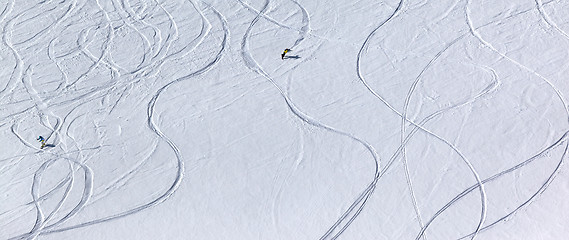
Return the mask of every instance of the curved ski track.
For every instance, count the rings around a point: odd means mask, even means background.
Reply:
[[[183,178],[184,167],[182,157],[176,144],[161,131],[154,119],[154,114],[157,101],[162,93],[175,84],[205,73],[215,66],[221,59],[229,40],[229,28],[224,16],[209,4],[206,9],[218,18],[223,34],[220,44],[220,49],[209,62],[194,72],[178,78],[159,88],[148,103],[147,110],[147,127],[160,139],[168,144],[176,156],[177,167],[175,179],[166,191],[151,201],[122,212],[70,226],[61,227],[61,225],[80,213],[85,207],[97,200],[92,198],[94,177],[93,171],[85,162],[93,156],[76,158],[65,156],[72,154],[84,155],[83,152],[96,150],[101,147],[82,148],[69,133],[69,129],[74,122],[85,115],[76,111],[88,103],[98,99],[112,91],[123,89],[127,90],[129,85],[142,79],[152,77],[159,73],[161,66],[168,61],[185,56],[196,49],[210,32],[211,25],[196,2],[188,0],[202,19],[202,27],[195,39],[177,51],[171,51],[170,46],[177,38],[178,29],[172,15],[156,0],[154,7],[161,9],[170,21],[170,30],[166,39],[162,39],[159,28],[144,21],[145,26],[154,29],[156,33],[150,56],[146,51],[143,60],[134,71],[126,72],[124,68],[113,62],[108,48],[113,41],[115,20],[111,20],[110,13],[97,1],[93,2],[106,21],[96,28],[88,28],[77,37],[77,49],[63,55],[56,56],[53,47],[57,37],[49,41],[47,56],[57,67],[62,76],[63,81],[50,97],[37,92],[33,83],[33,65],[25,63],[12,41],[12,30],[21,17],[30,14],[35,5],[12,17],[4,25],[4,20],[11,14],[15,1],[11,1],[0,14],[0,22],[3,26],[2,42],[12,54],[16,64],[8,82],[0,93],[0,100],[5,100],[18,86],[19,79],[35,107],[30,107],[20,112],[6,116],[12,124],[12,133],[26,146],[51,159],[43,162],[35,172],[31,189],[33,202],[17,207],[24,210],[27,205],[33,205],[36,212],[36,222],[29,232],[8,239],[34,239],[41,235],[60,232],[87,226],[127,216],[156,205],[168,199],[177,189]],[[39,113],[40,123],[51,131],[46,139],[48,145],[61,147],[66,153],[52,152],[50,147],[41,151],[19,134],[18,124],[35,108]],[[114,82],[92,88],[79,94],[71,99],[52,103],[61,94],[68,94],[75,90],[74,86],[100,66],[104,66],[113,72]],[[77,1],[71,1],[64,14],[46,27],[31,37],[18,43],[18,48],[24,48],[36,43],[43,36],[53,35],[58,27],[77,11],[87,8],[88,1],[77,8]],[[68,74],[63,68],[59,59],[77,53],[85,56],[93,62],[87,70],[72,81],[68,81]],[[49,167],[60,160],[67,161],[69,168],[68,175],[55,186],[47,191],[39,188],[43,176]],[[66,201],[74,185],[76,171],[81,168],[84,176],[82,196],[72,209],[61,215],[64,204],[69,207]],[[96,56],[86,48],[92,40],[88,35],[94,29],[107,29],[100,55]],[[122,184],[128,182],[145,160],[104,188],[103,194],[108,194]],[[122,6],[122,11],[128,13],[134,24],[127,25],[144,38],[145,34],[139,31],[134,23],[144,22],[134,10],[127,3],[114,1],[115,6]],[[42,206],[42,202],[63,189],[63,196],[48,213]],[[76,105],[62,119],[49,109],[54,106],[64,106],[70,104]],[[77,150],[68,151],[69,142],[60,142],[59,131],[67,124],[65,135]],[[122,91],[120,98],[128,96],[128,92]],[[29,19],[33,19],[45,13],[40,12]],[[38,4],[53,4],[50,0]],[[150,46],[150,41],[146,40],[146,46]],[[50,119],[56,119],[54,126]],[[56,141],[50,141],[53,135]],[[56,214],[63,217],[55,218]],[[1,213],[3,215],[13,211]],[[124,16],[124,20],[130,19]],[[13,167],[17,165],[6,166]]]
[[[407,118],[407,110],[410,98],[416,86],[422,75],[440,56],[445,51],[463,37],[467,34],[463,34],[454,40],[435,56],[420,73],[410,89],[405,101],[403,114],[400,113],[371,88],[363,77],[360,69],[361,55],[367,48],[369,41],[380,28],[398,14],[403,4],[401,0],[393,14],[384,21],[368,35],[357,56],[357,64],[356,68],[358,77],[370,92],[401,118],[401,144],[393,156],[385,165],[381,173],[386,172],[399,154],[403,154],[403,163],[408,186],[414,208],[421,230],[416,239],[424,238],[426,229],[430,224],[440,213],[448,208],[447,206],[439,212],[424,225],[422,221],[410,178],[406,160],[404,152],[406,144],[410,137],[419,129],[440,140],[451,148],[462,158],[473,174],[477,182],[467,193],[469,193],[474,189],[478,188],[480,192],[482,209],[479,221],[475,231],[471,234],[462,238],[471,237],[469,238],[474,239],[480,231],[485,230],[513,214],[521,208],[533,200],[538,194],[543,192],[558,172],[565,155],[561,159],[558,165],[542,187],[524,203],[509,214],[486,226],[483,226],[486,216],[486,195],[483,184],[495,179],[491,178],[483,181],[473,166],[459,150],[449,142],[433,133],[423,127],[426,122],[447,111],[473,102],[478,98],[490,92],[495,90],[499,83],[495,72],[491,69],[494,79],[494,83],[490,85],[480,94],[469,100],[451,107],[440,110],[428,116],[419,123],[417,123]],[[565,107],[567,107],[561,92],[546,79],[538,73],[512,60],[505,55],[500,54],[516,64],[540,77],[552,87]],[[414,128],[410,134],[405,138],[405,122],[410,123]],[[354,210],[354,206],[360,201],[365,201],[369,195],[362,199],[364,192],[354,203],[346,213]],[[500,173],[496,178],[521,167],[525,166],[526,163]],[[359,213],[363,207],[362,205],[351,220],[340,232],[341,234],[349,224]],[[332,228],[336,228],[339,224],[339,222],[345,219],[347,214],[344,214]],[[475,33],[474,27],[469,23],[472,32]],[[454,199],[448,206],[452,205],[458,199]],[[542,8],[540,2],[537,2],[541,12]],[[322,237],[328,237],[330,232],[328,232]],[[553,146],[559,143],[558,142],[545,149],[549,149]],[[366,191],[373,191],[373,189],[367,189]],[[457,198],[459,199],[467,194],[465,194]],[[493,23],[487,23],[483,27]],[[548,19],[548,24],[552,25]],[[381,178],[382,173],[377,178]],[[338,237],[339,235],[334,236],[334,238]]]
[[[26,232],[7,239],[35,239],[43,235],[62,232],[105,222],[131,215],[164,202],[177,191],[184,177],[184,159],[177,144],[162,131],[156,116],[157,102],[167,90],[181,82],[190,80],[207,72],[217,65],[229,47],[230,30],[226,18],[211,5],[193,0],[186,0],[195,9],[201,20],[201,29],[196,37],[181,48],[174,50],[176,42],[180,36],[176,19],[159,0],[141,1],[137,9],[126,0],[111,0],[105,6],[101,0],[90,1],[72,0],[58,2],[49,0],[33,3],[16,13],[16,0],[10,0],[4,7],[0,7],[0,25],[2,29],[1,50],[14,61],[9,78],[0,86],[0,102],[16,110],[6,113],[1,111],[0,127],[4,127],[29,151],[0,160],[0,174],[10,171],[30,157],[41,161],[29,166],[32,179],[29,191],[32,200],[0,213],[0,217],[7,216],[22,216],[27,213],[35,213],[35,221]],[[470,194],[479,194],[481,210],[476,226],[459,239],[474,239],[482,232],[511,217],[537,199],[548,188],[560,171],[569,150],[569,129],[554,142],[518,164],[484,179],[470,161],[455,144],[429,130],[426,125],[438,116],[471,104],[496,91],[501,84],[498,74],[491,66],[476,65],[475,67],[489,74],[493,80],[475,95],[432,113],[420,120],[408,118],[411,101],[424,74],[436,64],[454,45],[468,37],[475,39],[492,52],[520,69],[536,76],[552,91],[563,106],[569,123],[569,108],[562,90],[546,77],[497,49],[477,31],[496,22],[475,26],[471,17],[470,0],[464,2],[464,15],[468,29],[460,32],[458,37],[449,42],[429,60],[412,82],[406,94],[402,111],[395,108],[368,84],[362,71],[363,58],[376,34],[386,25],[405,13],[407,1],[400,0],[393,12],[370,32],[362,43],[356,56],[356,75],[367,91],[389,108],[400,120],[399,145],[387,162],[380,164],[380,158],[373,145],[361,138],[323,123],[304,112],[291,100],[288,92],[274,80],[309,60],[304,59],[281,74],[268,74],[255,59],[249,49],[251,34],[257,22],[263,19],[281,28],[298,32],[298,37],[291,48],[297,48],[308,36],[324,40],[328,38],[312,33],[310,14],[298,0],[289,0],[300,9],[303,26],[299,29],[273,19],[267,14],[271,1],[265,0],[261,9],[256,9],[242,0],[237,0],[243,8],[255,14],[241,40],[240,53],[246,67],[268,81],[279,93],[290,112],[304,123],[352,140],[365,147],[373,159],[374,176],[350,205],[320,237],[321,240],[340,238],[365,208],[378,183],[399,158],[402,162],[407,190],[420,231],[416,234],[416,240],[427,238],[427,230],[446,211]],[[205,41],[213,26],[203,11],[210,11],[219,21],[223,35],[219,47],[210,60],[192,72],[153,89],[154,93],[146,105],[146,126],[156,137],[148,154],[95,193],[95,172],[88,164],[104,146],[104,142],[87,149],[72,133],[71,128],[88,116],[88,103],[99,101],[108,95],[118,94],[108,114],[131,94],[135,85],[145,80],[159,77],[163,66],[167,63],[190,54]],[[419,131],[443,143],[460,157],[473,176],[475,183],[450,200],[431,216],[425,216],[420,207],[420,197],[415,193],[406,153],[408,144]],[[176,167],[174,179],[157,197],[117,213],[71,225],[64,225],[92,204],[104,198],[128,183],[150,159],[159,142],[165,142],[174,154]],[[485,185],[527,166],[557,149],[563,149],[563,153],[553,170],[535,192],[512,210],[496,220],[487,220],[487,196]],[[141,59],[134,67],[122,66],[113,56],[113,43],[120,28],[126,28],[140,39],[143,51]],[[35,51],[41,42],[47,43],[47,57],[61,77],[55,80],[57,87],[50,93],[39,91],[45,84],[35,82],[34,70],[41,68],[41,63],[27,62],[24,51]],[[95,9],[101,21],[84,27],[77,33],[75,45],[64,52],[58,52],[60,33],[72,28],[74,17],[90,7]],[[47,131],[47,141],[51,146],[40,150],[36,143],[29,142],[28,118],[36,118],[42,131]],[[519,12],[537,11],[541,19],[564,39],[569,40],[569,36],[547,13],[544,6],[551,3],[535,0],[535,8]],[[53,16],[49,23],[24,38],[15,34],[19,26],[46,16]],[[46,189],[39,188],[52,166],[62,163],[67,167],[55,184]],[[97,86],[87,87],[80,86],[102,68],[110,72],[110,81]],[[65,60],[80,57],[87,59],[88,63],[77,76],[71,76]],[[74,202],[69,199],[75,186],[82,186],[80,198]],[[151,15],[159,11],[166,19],[160,26],[153,21]],[[57,196],[56,204],[48,209],[43,203]],[[283,189],[280,185],[272,202],[273,209]],[[69,107],[64,113],[53,111],[52,107]],[[101,49],[92,50],[98,40]],[[274,225],[278,224],[274,211],[272,217]],[[428,2],[417,3],[417,9]],[[95,39],[97,34],[102,36],[102,40]],[[17,95],[26,95],[22,101]]]
[[[433,133],[426,129],[421,125],[414,122],[408,119],[393,107],[378,94],[373,90],[363,77],[360,69],[362,53],[367,49],[369,42],[378,30],[401,13],[405,1],[401,0],[391,15],[378,25],[366,38],[359,51],[357,56],[356,69],[357,75],[360,80],[369,91],[371,93],[402,119],[402,121],[406,121],[432,136],[442,141],[454,150],[466,163],[473,173],[477,182],[481,183],[479,175],[470,162],[456,147],[446,140]],[[377,173],[372,183],[353,203],[350,207],[324,235],[321,239],[327,238],[331,233],[335,229],[341,225],[341,222],[346,220],[351,213],[352,215],[347,221],[337,234],[332,237],[333,240],[339,237],[362,211],[367,201],[372,194],[379,179],[384,175],[395,160],[395,158],[391,158],[386,164],[382,171]],[[486,213],[486,195],[482,184],[480,184],[479,190],[480,188],[482,207],[481,217],[477,228],[480,228],[484,220]],[[416,201],[412,201],[414,205],[418,216],[418,209],[416,206]]]
[[[176,156],[177,162],[177,168],[176,177],[169,189],[157,198],[148,203],[139,206],[129,210],[110,216],[86,222],[72,226],[46,231],[43,233],[53,233],[60,232],[83,227],[108,221],[134,214],[138,212],[161,203],[169,198],[178,188],[183,178],[184,168],[183,160],[180,152],[176,144],[165,135],[156,124],[154,119],[154,115],[156,103],[162,93],[170,87],[175,84],[192,78],[205,73],[217,64],[223,55],[229,36],[229,30],[225,18],[214,8],[210,6],[210,8],[219,19],[222,24],[224,32],[224,36],[221,43],[221,47],[215,58],[200,69],[196,71],[170,82],[159,89],[153,96],[148,104],[147,111],[148,118],[147,121],[149,128],[172,148]]]
[[[287,106],[292,113],[302,121],[308,124],[349,138],[363,145],[370,153],[374,159],[375,167],[375,176],[379,175],[379,157],[373,146],[361,139],[353,135],[334,128],[316,120],[300,110],[292,101],[287,94],[273,79],[270,75],[266,73],[258,63],[253,58],[248,48],[249,46],[249,38],[252,30],[255,24],[261,17],[267,9],[270,1],[266,0],[259,14],[253,19],[246,31],[241,42],[242,56],[245,63],[248,68],[265,78],[277,89],[287,105]],[[357,201],[361,199],[366,198],[373,192],[377,177],[374,179],[360,196]],[[324,239],[328,238],[339,224],[340,220],[323,235],[320,239]],[[350,218],[350,222],[342,228],[342,230],[334,235],[332,239],[336,238],[346,229],[349,224],[357,215],[357,214]],[[349,209],[342,217],[342,218],[346,219],[351,212]],[[365,201],[358,212],[359,213],[365,204]],[[354,207],[353,205],[350,209]]]

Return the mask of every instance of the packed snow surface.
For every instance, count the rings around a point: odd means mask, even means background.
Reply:
[[[301,0],[2,0],[0,6],[0,239],[269,239],[273,240],[310,239],[566,239],[569,234],[569,176],[566,163],[569,140],[569,1],[545,0],[389,0],[385,1]],[[43,149],[37,136],[46,138]],[[292,49],[281,59],[282,51]]]

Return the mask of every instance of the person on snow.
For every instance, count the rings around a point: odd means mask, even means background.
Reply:
[[[284,59],[286,53],[290,51],[291,51],[291,50],[287,48],[288,49],[285,49],[281,55],[281,59]]]
[[[44,148],[46,144],[45,139],[41,136],[39,136],[37,140],[42,144],[40,148],[42,149]]]

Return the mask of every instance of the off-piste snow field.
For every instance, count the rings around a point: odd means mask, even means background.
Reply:
[[[313,239],[412,239],[569,239],[569,171],[566,163],[569,141],[569,2],[558,0],[386,0],[296,0],[0,0],[0,239],[85,239],[89,240],[112,239],[253,239],[290,240]]]

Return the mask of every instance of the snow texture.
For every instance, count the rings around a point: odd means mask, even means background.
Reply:
[[[0,239],[267,239],[278,240],[303,239],[568,239],[569,174],[564,163],[569,145],[569,2],[556,0],[473,1],[469,0],[389,0],[385,1],[297,0],[79,0],[45,1],[3,0],[0,6],[0,138]],[[42,149],[37,136],[47,139]],[[281,59],[284,48],[293,49]]]

